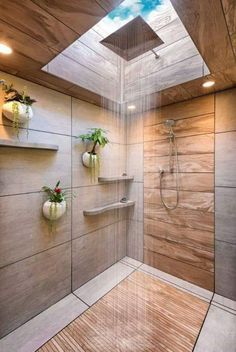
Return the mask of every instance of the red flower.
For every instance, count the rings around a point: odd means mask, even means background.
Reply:
[[[54,191],[59,194],[60,192],[61,194],[61,189],[59,188],[55,188],[55,190]]]

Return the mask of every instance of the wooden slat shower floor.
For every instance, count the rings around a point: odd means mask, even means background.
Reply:
[[[208,308],[208,303],[192,295],[182,291],[149,275],[136,271],[118,285],[83,314],[66,327],[38,350],[41,352],[62,352],[66,351],[75,352],[89,352],[93,351],[100,352],[165,352],[169,351],[178,352],[192,351],[194,345]]]

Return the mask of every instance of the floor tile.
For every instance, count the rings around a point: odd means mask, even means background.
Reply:
[[[137,268],[141,266],[142,264],[143,263],[139,261],[134,259],[127,256],[123,258],[122,257],[121,262],[124,262],[122,263],[127,264],[135,268]]]
[[[36,350],[77,317],[85,311],[88,307],[72,294],[70,294],[49,308],[26,323],[2,339],[0,341],[0,351],[9,352],[32,352]]]
[[[139,270],[153,275],[159,277],[159,278],[169,282],[170,283],[175,286],[183,289],[188,291],[197,296],[209,302],[213,296],[213,292],[207,290],[183,280],[171,275],[152,267],[145,264],[143,264],[139,269]]]
[[[87,304],[91,306],[93,304],[112,289],[115,286],[133,272],[134,268],[131,267],[120,262],[118,262],[82,286],[73,293]]]
[[[211,305],[207,316],[198,340],[195,348],[193,352],[236,352],[236,316],[217,307]]]
[[[233,313],[236,314],[236,301],[232,300],[217,294],[214,294],[213,301],[212,303],[218,306],[223,308],[221,309],[225,309],[228,310]]]

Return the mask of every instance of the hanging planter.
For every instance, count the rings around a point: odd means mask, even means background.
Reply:
[[[97,154],[95,153],[92,154],[91,152],[85,152],[84,154],[83,152],[82,159],[83,165],[88,168],[96,168],[99,162],[99,158]]]
[[[53,221],[57,220],[63,216],[66,211],[67,207],[66,199],[67,199],[70,194],[70,191],[62,191],[61,187],[59,189],[60,181],[58,181],[55,187],[56,188],[52,188],[45,186],[41,189],[49,196],[49,198],[43,205],[43,213],[46,218],[51,221]]]
[[[66,201],[62,201],[61,203],[53,202],[52,202],[49,200],[47,200],[43,205],[43,213],[44,215],[48,220],[53,221],[57,220],[63,216],[66,211],[67,206]]]
[[[104,135],[108,132],[100,128],[91,128],[88,134],[84,134],[77,137],[78,138],[79,138],[84,142],[92,142],[93,144],[91,150],[84,153],[83,153],[82,157],[82,161],[84,166],[90,169],[91,179],[93,181],[95,181],[97,176],[99,175],[100,167],[100,162],[99,155],[97,152],[97,147],[99,146],[103,148],[104,147],[109,143],[109,142],[108,138]]]
[[[16,133],[17,137],[19,137],[19,131],[20,125],[27,124],[27,136],[28,134],[29,122],[33,116],[32,104],[37,100],[32,99],[27,95],[25,90],[20,93],[15,89],[14,89],[12,84],[8,86],[3,82],[3,89],[5,92],[4,102],[2,111],[4,116],[13,123],[13,127]]]

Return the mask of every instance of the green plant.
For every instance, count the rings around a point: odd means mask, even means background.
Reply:
[[[80,135],[76,138],[82,138],[80,139],[84,142],[86,141],[93,142],[92,150],[88,153],[95,154],[96,154],[96,149],[97,145],[101,146],[102,148],[106,146],[105,145],[109,143],[109,141],[107,137],[104,135],[108,132],[106,130],[99,128],[91,128],[89,133]]]
[[[32,104],[36,102],[36,100],[31,98],[26,92],[25,88],[22,92],[18,92],[14,87],[13,89],[13,84],[8,85],[3,81],[1,81],[2,87],[2,89],[5,93],[4,102],[12,102],[13,123],[13,127],[16,132],[18,138],[19,136],[19,122],[20,124],[19,117],[19,111],[18,102],[26,105],[26,109],[27,123],[27,134],[28,136],[29,118],[29,108]]]
[[[109,141],[107,137],[106,138],[107,131],[101,128],[91,128],[87,134],[81,134],[76,138],[80,138],[83,142],[88,142],[92,143],[92,146],[90,151],[88,151],[89,155],[89,167],[91,171],[91,176],[92,180],[95,180],[96,176],[96,174],[99,174],[100,165],[100,161],[99,156],[96,151],[98,145],[99,146],[103,148],[109,143]]]
[[[68,191],[64,191],[64,193],[60,187],[59,189],[60,181],[61,180],[59,180],[54,188],[51,188],[47,186],[42,187],[42,191],[43,191],[48,195],[49,199],[50,202],[55,203],[60,203],[63,201],[65,201],[68,193]]]

